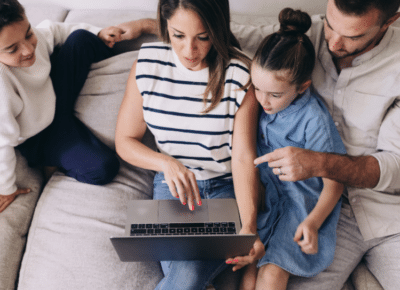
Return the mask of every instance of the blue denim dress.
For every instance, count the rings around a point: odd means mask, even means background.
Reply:
[[[258,267],[270,263],[275,264],[294,275],[308,277],[314,276],[330,265],[333,260],[336,241],[336,228],[340,212],[341,202],[339,202],[319,230],[318,241],[319,250],[317,254],[311,255],[303,253],[297,243],[293,241],[297,227],[308,215],[316,204],[323,187],[323,180],[317,177],[302,181],[294,182],[281,181],[272,171],[265,162],[259,167],[261,180],[266,189],[264,210],[259,212],[257,224],[260,237],[266,247],[266,254],[258,263]],[[257,142],[258,157],[280,148],[290,146],[308,149],[315,151],[345,154],[345,149],[338,132],[328,111],[320,99],[312,94],[308,89],[287,108],[277,114],[269,115],[264,112],[260,114]]]

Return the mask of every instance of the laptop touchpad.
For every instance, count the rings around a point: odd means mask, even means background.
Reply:
[[[163,222],[163,221],[171,223],[176,223],[206,222],[209,220],[208,207],[204,205],[202,206],[195,206],[195,211],[190,211],[187,205],[182,205],[179,201],[173,200],[159,200],[160,204],[159,205],[159,222]]]

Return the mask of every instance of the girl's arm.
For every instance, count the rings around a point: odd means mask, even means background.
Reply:
[[[317,203],[314,208],[307,217],[298,227],[294,237],[294,241],[298,243],[304,253],[309,254],[316,254],[318,251],[318,231],[326,219],[332,211],[336,205],[340,198],[342,194],[344,189],[344,185],[335,181],[323,177],[324,186]]]
[[[257,157],[256,152],[256,138],[258,118],[258,104],[254,94],[254,87],[251,85],[238,111],[235,116],[232,149],[232,169],[235,192],[242,224],[241,234],[255,234],[257,231],[257,223],[256,225],[257,216],[259,175],[258,170],[254,165],[254,159]],[[235,271],[250,263],[252,263],[257,259],[261,258],[264,254],[264,246],[261,241],[257,239],[249,255],[244,257],[238,257],[225,261],[229,264],[235,264],[233,270]]]
[[[160,171],[164,172],[166,181],[173,196],[180,198],[183,204],[188,203],[190,209],[194,210],[194,198],[199,205],[201,201],[199,192],[194,174],[182,164],[173,158],[155,151],[144,145],[141,141],[147,129],[143,114],[143,100],[136,83],[136,68],[137,60],[133,65],[129,76],[125,93],[118,116],[115,137],[116,150],[120,157],[129,163],[135,166],[155,171]]]

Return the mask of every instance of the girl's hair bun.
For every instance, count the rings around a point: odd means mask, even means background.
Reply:
[[[294,10],[291,8],[285,8],[280,12],[279,16],[280,28],[279,33],[284,34],[302,34],[306,33],[311,26],[312,22],[311,21],[311,17],[306,13],[299,10]]]

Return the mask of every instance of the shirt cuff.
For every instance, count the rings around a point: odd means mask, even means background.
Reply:
[[[370,155],[378,160],[380,168],[380,179],[377,185],[373,189],[373,190],[385,192],[393,194],[400,194],[400,179],[398,178],[400,174],[400,157],[396,154],[389,152],[379,152]]]
[[[1,190],[0,195],[10,195],[12,194],[18,189],[16,185],[15,184],[10,188]]]

